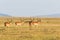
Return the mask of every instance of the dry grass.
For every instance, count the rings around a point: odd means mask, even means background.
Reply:
[[[60,19],[59,18],[57,19],[58,18],[54,19],[56,18],[53,19],[49,18],[51,19],[46,18],[45,20],[45,18],[41,20],[43,21],[37,26],[32,25],[31,27],[31,31],[27,22],[26,24],[25,24],[21,26],[15,26],[12,24],[11,26],[7,27],[2,24],[6,21],[2,20],[1,19],[0,26],[0,40],[60,40],[60,23]],[[49,21],[49,20],[59,20],[59,21],[53,21],[55,22]],[[14,23],[14,21],[10,21],[13,23]],[[8,19],[7,21],[9,21]],[[48,20],[48,22],[46,21]],[[16,20],[16,19],[15,18],[15,20]],[[17,18],[17,20],[18,20],[18,19]],[[19,20],[20,20],[20,19],[19,18]]]

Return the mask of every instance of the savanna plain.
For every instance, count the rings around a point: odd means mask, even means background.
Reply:
[[[39,18],[35,17],[37,18],[31,17],[0,17],[0,40],[60,40],[60,18]]]

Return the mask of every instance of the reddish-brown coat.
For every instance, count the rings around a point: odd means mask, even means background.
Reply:
[[[21,26],[22,24],[22,22],[15,22],[15,25],[17,25]]]
[[[40,23],[38,22],[32,22],[31,25],[38,25]]]
[[[4,26],[10,26],[10,22],[6,22],[5,21]]]

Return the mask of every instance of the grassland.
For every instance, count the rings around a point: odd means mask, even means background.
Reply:
[[[14,18],[6,17],[0,17],[0,40],[60,40],[60,18],[26,18],[22,17],[24,18],[18,17],[12,17]],[[25,21],[29,21],[30,20],[35,21],[39,21],[40,23],[40,24],[36,26],[34,25],[31,26],[31,31],[29,27],[30,27],[28,23],[28,22]],[[20,21],[25,22],[25,23],[21,26],[17,26],[13,24],[17,21],[20,22]],[[5,26],[4,27],[4,22],[11,22],[12,23],[9,27]]]

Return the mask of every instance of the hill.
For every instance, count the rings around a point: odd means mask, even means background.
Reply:
[[[0,13],[0,16],[7,17],[8,16],[9,17],[11,15],[5,14]]]
[[[59,14],[57,13],[55,14],[44,15],[34,16],[37,17],[43,17],[46,18],[44,17],[53,18],[60,18],[60,12]]]

